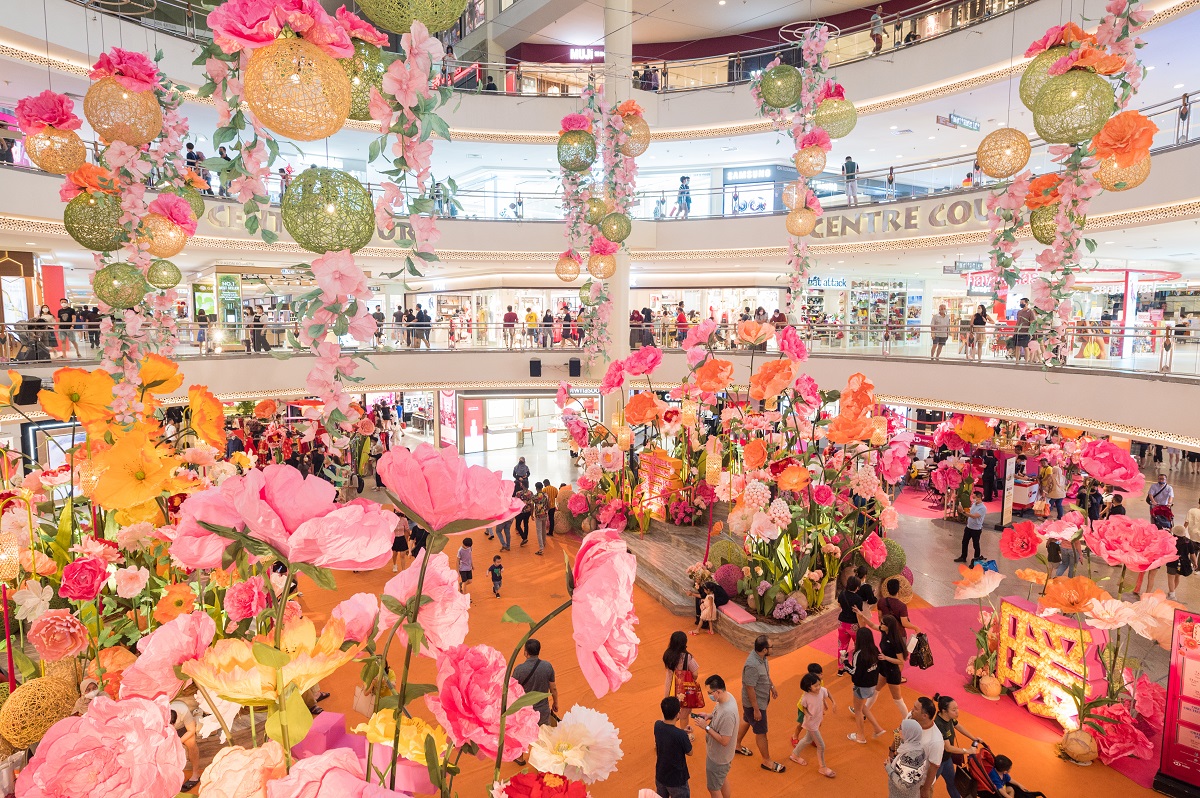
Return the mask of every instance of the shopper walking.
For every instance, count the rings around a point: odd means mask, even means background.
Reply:
[[[882,14],[883,7],[880,4],[875,10],[870,19],[871,27],[870,36],[874,44],[872,55],[879,53],[882,49],[883,43],[883,38],[886,33],[883,25]]]
[[[937,314],[931,318],[931,326],[932,342],[930,358],[935,361],[940,359],[943,348],[949,337],[950,318],[947,313],[947,308],[945,304],[940,304]]]
[[[1016,316],[1015,344],[1016,362],[1019,364],[1023,358],[1028,362],[1030,358],[1028,350],[1030,345],[1033,326],[1036,320],[1036,312],[1030,307],[1028,298],[1021,298],[1020,307]]]
[[[524,645],[525,660],[513,669],[511,677],[519,683],[525,693],[536,692],[548,694],[532,706],[539,714],[539,727],[549,724],[558,711],[558,697],[554,667],[550,662],[540,658],[541,646],[540,641],[531,637]],[[523,766],[525,762],[524,755],[516,762]]]
[[[795,745],[789,759],[802,766],[809,764],[800,755],[810,743],[816,748],[820,775],[833,779],[837,774],[827,767],[825,757],[826,745],[819,730],[826,710],[832,711],[836,710],[836,703],[823,685],[819,674],[808,672],[801,679],[802,696],[800,702],[801,711],[803,715],[802,726],[804,734]]]
[[[899,732],[900,742],[894,754],[885,763],[885,768],[888,778],[888,798],[921,798],[927,770],[927,758],[922,742],[923,730],[919,722],[910,717],[901,722]]]
[[[528,489],[527,479],[521,478],[516,481],[515,486],[514,497],[523,502],[523,508],[516,518],[516,530],[521,540],[521,547],[527,545],[529,534],[529,520],[533,511],[534,493]]]
[[[968,515],[962,538],[962,548],[960,557],[955,559],[954,562],[967,563],[968,544],[973,543],[975,556],[972,562],[982,559],[980,543],[983,527],[987,512],[987,508],[983,501],[982,493],[976,489],[972,494],[972,503],[968,510]]]
[[[661,699],[660,706],[663,718],[655,722],[653,730],[655,746],[655,792],[661,798],[690,798],[690,776],[686,758],[692,754],[694,735],[690,728],[679,726],[681,707],[680,700],[674,696],[668,696]]]
[[[541,557],[544,553],[547,533],[549,512],[549,501],[547,495],[542,491],[545,486],[542,482],[537,482],[530,503],[531,511],[534,518],[538,548],[535,554]]]
[[[712,714],[695,713],[693,724],[704,732],[707,747],[705,764],[707,789],[711,798],[730,798],[731,792],[728,777],[737,744],[736,737],[738,723],[736,701],[726,688],[725,682],[721,676],[714,674],[705,680],[709,698],[715,705]]]
[[[956,768],[954,761],[955,756],[962,758],[977,753],[983,743],[981,739],[972,735],[959,724],[959,707],[953,697],[934,694],[934,698],[938,711],[934,720],[943,740],[943,755],[937,773],[945,782],[950,798],[962,798],[955,783]],[[959,747],[957,739],[959,733],[973,741],[969,748]]]
[[[852,206],[856,207],[858,204],[857,189],[857,175],[859,167],[851,156],[847,156],[842,166],[842,173],[845,183],[845,191],[847,199],[847,206]]]
[[[771,759],[769,751],[767,710],[771,699],[778,697],[778,692],[771,679],[767,661],[771,646],[766,635],[759,635],[754,641],[754,649],[747,658],[742,671],[742,691],[743,713],[737,737],[737,753],[752,757],[752,752],[742,744],[747,732],[753,729],[762,760],[760,768],[780,774],[786,770],[785,766]]]
[[[875,698],[879,676],[880,651],[876,645],[871,629],[865,626],[860,626],[856,634],[854,651],[847,663],[846,669],[851,674],[853,689],[853,703],[852,710],[856,719],[856,731],[849,734],[847,739],[862,744],[866,744],[865,725],[869,720],[876,738],[886,732],[872,714],[870,706]]]
[[[666,672],[664,696],[677,698],[681,705],[681,725],[685,727],[691,716],[693,710],[704,707],[699,679],[699,665],[695,658],[687,649],[688,635],[682,631],[674,631],[670,637],[668,646],[662,658]]]

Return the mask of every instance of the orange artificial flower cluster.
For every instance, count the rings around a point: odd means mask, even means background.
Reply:
[[[1045,592],[1039,600],[1039,609],[1044,612],[1055,611],[1065,614],[1081,613],[1088,609],[1091,599],[1108,600],[1112,598],[1110,594],[1101,588],[1091,579],[1085,576],[1078,576],[1073,578],[1058,577],[1050,580],[1046,585]]]
[[[189,168],[185,174],[185,184],[195,189],[203,191],[209,188],[208,182],[195,171]]]
[[[1055,174],[1044,174],[1031,181],[1025,200],[1025,206],[1031,210],[1050,205],[1060,200],[1059,187],[1063,179]]]
[[[1090,43],[1084,43],[1080,48],[1080,53],[1072,65],[1072,69],[1091,69],[1101,75],[1112,75],[1124,71],[1127,62],[1124,57],[1108,53],[1102,48],[1094,46]]]
[[[769,323],[762,323],[752,320],[747,320],[739,323],[737,327],[737,333],[739,341],[752,345],[757,345],[765,343],[773,338],[776,332],[774,325]]]
[[[1110,118],[1091,142],[1098,160],[1113,158],[1119,168],[1128,168],[1148,157],[1155,133],[1160,129],[1156,124],[1134,109],[1117,114]]]
[[[694,383],[701,391],[714,393],[725,390],[732,382],[734,374],[734,364],[729,361],[715,358],[711,358],[694,371]]]
[[[105,193],[114,195],[119,193],[114,177],[107,169],[89,163],[85,163],[76,170],[67,175],[67,179],[82,190],[91,193]]]
[[[746,469],[753,471],[761,468],[766,464],[767,456],[767,447],[762,439],[756,438],[746,443],[743,447],[743,462]]]
[[[264,399],[257,403],[253,410],[254,417],[261,419],[271,419],[278,411],[278,405],[273,399]]]
[[[867,441],[873,437],[875,430],[875,422],[868,416],[875,404],[873,393],[874,384],[863,373],[855,373],[849,378],[846,388],[841,392],[839,402],[839,413],[833,420],[827,430],[827,438],[831,443],[844,444],[856,441]]]
[[[625,405],[624,414],[626,423],[632,425],[639,425],[653,422],[659,415],[660,411],[659,402],[653,392],[645,391],[633,395]]]
[[[763,363],[758,372],[751,377],[749,391],[751,398],[762,401],[774,398],[793,385],[798,376],[799,368],[796,362],[787,357]]]
[[[621,116],[634,115],[639,116],[643,116],[644,112],[640,105],[634,100],[630,99],[623,102],[616,108],[616,113]]]

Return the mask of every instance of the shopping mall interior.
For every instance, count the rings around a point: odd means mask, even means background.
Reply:
[[[888,0],[881,5],[814,0],[0,0],[0,403],[0,598],[6,641],[0,661],[0,794],[36,797],[528,796],[673,798],[844,791],[893,797],[1200,794],[1200,500],[1200,198],[1191,107],[1200,92],[1196,0]]]

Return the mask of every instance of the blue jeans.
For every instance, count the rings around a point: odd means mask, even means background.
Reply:
[[[938,771],[938,776],[944,779],[948,793],[951,798],[962,798],[955,784],[955,766],[949,753],[943,753],[943,758]]]
[[[1062,520],[1064,513],[1064,498],[1048,498],[1049,505],[1054,508],[1057,514],[1057,519]]]
[[[656,781],[656,792],[660,798],[690,798],[690,785],[688,784],[676,787],[670,787]]]
[[[511,540],[512,518],[498,524],[495,529],[496,535],[500,543],[502,548],[509,548]]]
[[[1078,562],[1078,555],[1071,545],[1061,546],[1060,561],[1054,575],[1056,577],[1061,576],[1065,573],[1072,578],[1076,575],[1076,570]]]

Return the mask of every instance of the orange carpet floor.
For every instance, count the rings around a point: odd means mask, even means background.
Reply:
[[[860,746],[846,738],[855,727],[850,713],[851,687],[848,677],[837,678],[832,657],[810,646],[772,660],[772,673],[781,697],[770,705],[771,757],[788,765],[786,773],[775,774],[759,769],[759,757],[737,757],[730,777],[733,795],[779,795],[799,790],[871,796],[887,794],[883,765],[891,735]],[[633,798],[641,788],[654,788],[653,729],[667,676],[660,658],[672,631],[689,628],[688,619],[672,615],[638,588],[635,597],[642,647],[630,681],[617,692],[598,700],[584,681],[576,660],[569,613],[562,614],[536,635],[542,643],[542,656],[555,666],[562,713],[578,702],[604,712],[620,730],[624,756],[612,778],[591,787],[594,798]],[[467,589],[473,595],[467,644],[488,644],[509,655],[527,627],[499,622],[505,608],[517,603],[536,619],[566,601],[563,549],[573,556],[579,540],[551,537],[544,557],[535,556],[533,544],[504,554],[505,582],[501,598],[493,597],[489,580],[477,578]],[[1044,791],[1051,798],[1065,794],[1134,797],[1154,795],[1099,762],[1082,768],[1059,759],[1050,744],[1029,741],[1018,728],[1004,728],[963,712],[960,722],[1000,752],[1018,752],[1013,777],[1028,788]],[[808,767],[788,762],[800,678],[809,662],[821,662],[838,709],[827,717],[822,729],[828,748],[828,765],[838,773],[832,781],[817,774],[813,749],[807,750]],[[336,602],[357,592],[379,593],[392,574],[389,566],[372,573],[339,573],[337,593],[324,591],[302,578],[303,605],[309,617],[322,623]],[[715,672],[723,676],[735,697],[740,695],[740,672],[746,656],[717,635],[703,633],[692,638],[690,648],[700,666],[702,679]],[[323,705],[329,710],[345,713],[349,727],[365,720],[350,708],[359,668],[351,663],[322,685],[333,694]],[[459,796],[485,798],[493,770],[490,762],[463,759],[463,771],[453,786]],[[693,796],[705,796],[703,735],[699,735],[690,765]],[[499,545],[474,534],[476,574],[483,574]],[[887,728],[894,729],[900,721],[898,709],[885,696],[875,707],[876,718]],[[433,682],[434,670],[431,660],[416,656],[413,680]],[[420,698],[413,705],[414,714],[433,720]],[[446,549],[452,560],[461,542],[456,537]],[[952,695],[963,692],[961,684],[947,684],[944,691]],[[399,669],[403,651],[392,651],[391,661]],[[911,706],[917,694],[905,689],[905,701]],[[945,786],[939,782],[934,796],[947,796]],[[517,766],[505,764],[502,774],[517,773]],[[751,734],[746,743],[755,748]]]

